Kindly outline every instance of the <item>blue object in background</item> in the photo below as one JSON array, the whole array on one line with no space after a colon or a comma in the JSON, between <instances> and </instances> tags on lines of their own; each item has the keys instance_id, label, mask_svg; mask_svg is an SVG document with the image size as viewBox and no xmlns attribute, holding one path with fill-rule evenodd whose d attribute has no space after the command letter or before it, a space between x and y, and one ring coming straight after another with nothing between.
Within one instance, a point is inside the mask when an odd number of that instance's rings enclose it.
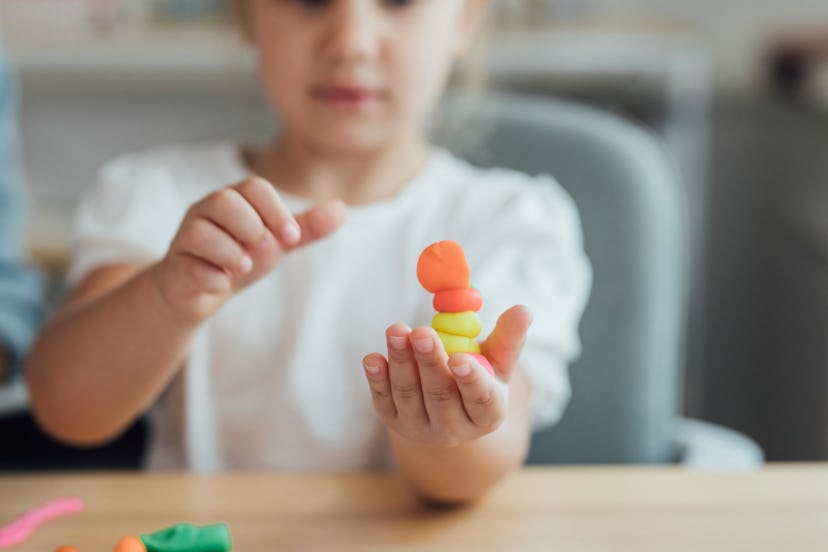
<instances>
[{"instance_id":1,"label":"blue object in background","mask_svg":"<svg viewBox=\"0 0 828 552\"><path fill-rule=\"evenodd\" d=\"M17 84L10 67L0 52L0 340L11 355L13 369L19 369L43 318L43 304L44 282L39 273L27 264L25 250L26 241L24 231L27 214L27 205L20 176L16 116L16 100Z\"/></svg>"}]
</instances>

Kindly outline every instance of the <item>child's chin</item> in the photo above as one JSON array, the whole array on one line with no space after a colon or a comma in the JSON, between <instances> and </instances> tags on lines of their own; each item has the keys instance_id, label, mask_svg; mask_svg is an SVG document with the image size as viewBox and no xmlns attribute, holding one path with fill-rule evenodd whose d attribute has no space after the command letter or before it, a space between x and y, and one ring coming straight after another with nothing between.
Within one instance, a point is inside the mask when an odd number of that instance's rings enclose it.
<instances>
[{"instance_id":1,"label":"child's chin","mask_svg":"<svg viewBox=\"0 0 828 552\"><path fill-rule=\"evenodd\" d=\"M358 124L330 124L315 136L317 146L333 153L355 155L373 152L386 147L389 143L391 134L383 129L377 128L372 125Z\"/></svg>"}]
</instances>

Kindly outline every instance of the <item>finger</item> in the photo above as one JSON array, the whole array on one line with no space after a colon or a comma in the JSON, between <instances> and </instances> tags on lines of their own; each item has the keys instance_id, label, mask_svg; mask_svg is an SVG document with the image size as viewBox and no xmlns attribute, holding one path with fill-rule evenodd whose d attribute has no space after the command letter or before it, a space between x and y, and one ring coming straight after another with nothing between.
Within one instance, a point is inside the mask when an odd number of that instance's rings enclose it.
<instances>
[{"instance_id":1,"label":"finger","mask_svg":"<svg viewBox=\"0 0 828 552\"><path fill-rule=\"evenodd\" d=\"M259 177L251 177L232 187L252 206L259 215L264 224L284 247L290 247L298 243L301 239L301 230L300 226L271 183Z\"/></svg>"},{"instance_id":2,"label":"finger","mask_svg":"<svg viewBox=\"0 0 828 552\"><path fill-rule=\"evenodd\" d=\"M267 230L259 214L249 202L234 188L225 188L212 193L195 207L196 214L209 220L221 228L242 245L249 247L259 243L265 236Z\"/></svg>"},{"instance_id":3,"label":"finger","mask_svg":"<svg viewBox=\"0 0 828 552\"><path fill-rule=\"evenodd\" d=\"M363 366L372 396L373 404L378 415L384 422L389 423L395 419L397 415L396 408L392 394L390 381L388 375L388 365L384 356L374 353L363 358Z\"/></svg>"},{"instance_id":4,"label":"finger","mask_svg":"<svg viewBox=\"0 0 828 552\"><path fill-rule=\"evenodd\" d=\"M433 329L429 327L419 327L412 332L409 339L412 345L417 363L426 411L432 424L446 429L456 427L468 421L462 405L460 393L447 365L448 357L441 342Z\"/></svg>"},{"instance_id":5,"label":"finger","mask_svg":"<svg viewBox=\"0 0 828 552\"><path fill-rule=\"evenodd\" d=\"M532 321L531 311L526 306L516 305L502 313L498 319L496 327L481 346L481 352L488 358L497 374L505 381L509 381L516 366L525 341L526 333Z\"/></svg>"},{"instance_id":6,"label":"finger","mask_svg":"<svg viewBox=\"0 0 828 552\"><path fill-rule=\"evenodd\" d=\"M386 335L388 351L388 367L391 390L398 417L412 424L428 424L428 417L424 405L418 371L409 340L409 335L411 331L407 326L396 324L388 328Z\"/></svg>"},{"instance_id":7,"label":"finger","mask_svg":"<svg viewBox=\"0 0 828 552\"><path fill-rule=\"evenodd\" d=\"M329 235L343 225L347 218L347 209L344 203L338 199L324 202L295 217L301 229L301 239L293 247L301 247L308 244L325 237Z\"/></svg>"},{"instance_id":8,"label":"finger","mask_svg":"<svg viewBox=\"0 0 828 552\"><path fill-rule=\"evenodd\" d=\"M177 248L182 252L204 261L233 275L244 275L252 269L252 261L240 244L223 230L210 221L204 218L196 217L188 220L182 227L177 238Z\"/></svg>"},{"instance_id":9,"label":"finger","mask_svg":"<svg viewBox=\"0 0 828 552\"><path fill-rule=\"evenodd\" d=\"M506 400L500 383L488 373L484 367L474 360L471 356L460 353L451 355L448 362L450 370L454 374L461 397L464 410L472 423L487 432L491 432L499 426L506 414Z\"/></svg>"}]
</instances>

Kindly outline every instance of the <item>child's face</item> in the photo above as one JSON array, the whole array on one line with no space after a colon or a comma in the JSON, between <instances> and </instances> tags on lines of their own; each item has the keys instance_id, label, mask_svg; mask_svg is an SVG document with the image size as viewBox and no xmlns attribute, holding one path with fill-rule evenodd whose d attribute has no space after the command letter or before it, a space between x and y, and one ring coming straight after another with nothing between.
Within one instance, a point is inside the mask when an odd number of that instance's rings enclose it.
<instances>
[{"instance_id":1,"label":"child's face","mask_svg":"<svg viewBox=\"0 0 828 552\"><path fill-rule=\"evenodd\" d=\"M485 7L486 0L237 0L245 35L258 52L261 81L268 101L277 112L286 132L312 146L340 152L364 151L378 147L408 133L422 131L444 85L454 60L466 50L477 20Z\"/></svg>"}]
</instances>

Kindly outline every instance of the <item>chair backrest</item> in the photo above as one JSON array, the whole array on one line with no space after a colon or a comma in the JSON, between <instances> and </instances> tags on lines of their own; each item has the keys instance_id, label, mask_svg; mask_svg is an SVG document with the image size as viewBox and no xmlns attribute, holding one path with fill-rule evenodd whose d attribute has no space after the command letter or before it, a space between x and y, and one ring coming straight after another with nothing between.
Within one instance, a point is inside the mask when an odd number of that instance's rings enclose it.
<instances>
[{"instance_id":1,"label":"chair backrest","mask_svg":"<svg viewBox=\"0 0 828 552\"><path fill-rule=\"evenodd\" d=\"M477 144L463 156L479 165L508 167L529 173L549 173L555 177L573 197L581 215L587 253L594 268L594 287L580 327L583 353L570 369L573 397L559 425L534 435L529 463L652 463L672 461L674 454L674 424L679 408L684 321L686 306L686 239L676 180L657 141L650 134L616 116L563 100L497 94L485 100L474 122L484 129Z\"/></svg>"}]
</instances>

